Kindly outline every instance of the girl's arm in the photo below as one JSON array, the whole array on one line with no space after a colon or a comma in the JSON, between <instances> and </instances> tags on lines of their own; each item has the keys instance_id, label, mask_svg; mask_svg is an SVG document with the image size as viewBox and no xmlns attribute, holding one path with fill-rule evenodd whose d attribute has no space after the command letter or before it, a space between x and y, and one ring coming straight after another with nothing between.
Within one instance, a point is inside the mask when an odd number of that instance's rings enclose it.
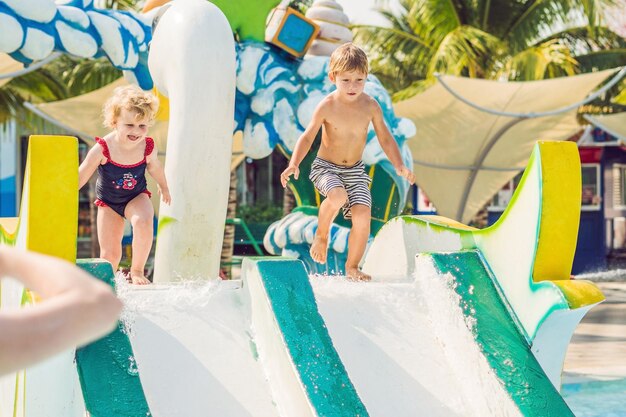
<instances>
[{"instance_id":1,"label":"girl's arm","mask_svg":"<svg viewBox=\"0 0 626 417\"><path fill-rule=\"evenodd\" d=\"M150 175L154 178L157 183L159 192L164 203L170 204L171 198L163 166L158 157L158 153L157 148L155 143L154 147L151 153L147 156L146 160L147 164L147 169Z\"/></svg>"},{"instance_id":2,"label":"girl's arm","mask_svg":"<svg viewBox=\"0 0 626 417\"><path fill-rule=\"evenodd\" d=\"M298 140L295 146L288 166L281 174L280 178L282 186L286 187L288 181L290 176L294 174L294 179L298 179L299 175L299 166L302 161L310 149L317 134L322 125L324 118L323 114L325 110L325 106L326 100L323 100L316 108L307 127Z\"/></svg>"},{"instance_id":3,"label":"girl's arm","mask_svg":"<svg viewBox=\"0 0 626 417\"><path fill-rule=\"evenodd\" d=\"M95 144L90 150L84 160L79 167L79 190L87 183L98 167L101 163L104 157L102 152L102 148L99 144Z\"/></svg>"},{"instance_id":4,"label":"girl's arm","mask_svg":"<svg viewBox=\"0 0 626 417\"><path fill-rule=\"evenodd\" d=\"M384 120L382 110L379 104L372 98L373 114L372 121L376 135L381 146L381 147L395 168L397 174L407 179L412 185L415 181L415 177L412 171L404 165L397 143L391 134Z\"/></svg>"},{"instance_id":5,"label":"girl's arm","mask_svg":"<svg viewBox=\"0 0 626 417\"><path fill-rule=\"evenodd\" d=\"M113 330L122 309L122 303L118 300L109 286L99 281L69 262L56 258L0 245L0 278L11 277L23 283L25 287L36 292L44 300L29 308L0 311L0 374L16 371L63 351L87 343L103 336Z\"/></svg>"}]
</instances>

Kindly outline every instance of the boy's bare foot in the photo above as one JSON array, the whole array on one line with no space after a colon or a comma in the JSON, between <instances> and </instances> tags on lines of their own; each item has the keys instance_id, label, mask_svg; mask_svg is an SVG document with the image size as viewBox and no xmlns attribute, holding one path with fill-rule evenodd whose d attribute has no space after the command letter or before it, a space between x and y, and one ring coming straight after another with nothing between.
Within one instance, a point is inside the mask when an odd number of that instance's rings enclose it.
<instances>
[{"instance_id":1,"label":"boy's bare foot","mask_svg":"<svg viewBox=\"0 0 626 417\"><path fill-rule=\"evenodd\" d=\"M131 282L132 284L137 285L142 285L151 284L151 282L144 276L143 272L137 271L133 271L131 270L130 274Z\"/></svg>"},{"instance_id":2,"label":"boy's bare foot","mask_svg":"<svg viewBox=\"0 0 626 417\"><path fill-rule=\"evenodd\" d=\"M347 266L346 271L346 275L350 280L355 281L369 281L371 280L371 276L367 274L364 273L356 267L352 267L348 268Z\"/></svg>"},{"instance_id":3,"label":"boy's bare foot","mask_svg":"<svg viewBox=\"0 0 626 417\"><path fill-rule=\"evenodd\" d=\"M316 262L322 264L326 263L327 252L328 246L328 238L323 238L316 235L311 246L310 252L311 258Z\"/></svg>"}]
</instances>

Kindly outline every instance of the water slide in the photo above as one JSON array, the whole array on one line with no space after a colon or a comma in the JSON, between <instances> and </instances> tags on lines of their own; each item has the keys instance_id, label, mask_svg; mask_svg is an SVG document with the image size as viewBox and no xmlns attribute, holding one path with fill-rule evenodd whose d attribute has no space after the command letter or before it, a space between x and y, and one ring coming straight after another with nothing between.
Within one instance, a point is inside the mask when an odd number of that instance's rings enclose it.
<instances>
[{"instance_id":1,"label":"water slide","mask_svg":"<svg viewBox=\"0 0 626 417\"><path fill-rule=\"evenodd\" d=\"M584 313L604 298L592 283L568 279L575 242L571 222L576 222L577 193L554 193L552 187L575 191L580 172L574 143L538 143L516 194L504 217L494 227L480 231L440 217L397 217L382 228L369 249L363 268L375 277L371 283L355 283L338 276L308 275L301 261L285 258L257 258L244 261L242 281L162 284L146 290L126 290L120 294L130 308L127 324L144 390L153 415L193 415L210 410L222 415L343 416L486 416L573 416L559 392L561 368L569 338Z\"/></svg>"},{"instance_id":2,"label":"water slide","mask_svg":"<svg viewBox=\"0 0 626 417\"><path fill-rule=\"evenodd\" d=\"M234 56L190 41L188 51L176 49L186 37L214 35L229 28L217 8L201 0L176 1L160 18L151 47L150 65L158 90L171 97L170 137L175 144L165 167L176 193L171 208L162 208L154 286L140 290L115 282L111 266L98 260L80 260L79 265L117 288L127 307L118 329L109 336L76 352L67 352L34 368L0 379L0 415L81 417L86 409L94 416L391 416L562 416L573 415L558 392L564 355L573 330L587 311L604 298L592 283L568 279L575 246L580 202L580 167L574 143L538 143L516 194L500 221L489 229L477 230L441 217L398 217L381 228L366 254L364 270L374 276L372 283L354 283L335 276L309 276L300 260L284 258L246 259L240 281L223 282L216 279L227 194L228 166L224 142L232 130L232 96L210 94L215 91L233 91L234 76L217 71L217 65L234 65ZM77 172L76 139L41 137L31 140L20 221L3 221L3 242L71 259L76 235L76 194ZM2 282L2 308L22 303L22 288ZM213 74L211 83L200 87L187 81L199 77L198 67ZM190 111L210 107L211 117Z\"/></svg>"}]
</instances>

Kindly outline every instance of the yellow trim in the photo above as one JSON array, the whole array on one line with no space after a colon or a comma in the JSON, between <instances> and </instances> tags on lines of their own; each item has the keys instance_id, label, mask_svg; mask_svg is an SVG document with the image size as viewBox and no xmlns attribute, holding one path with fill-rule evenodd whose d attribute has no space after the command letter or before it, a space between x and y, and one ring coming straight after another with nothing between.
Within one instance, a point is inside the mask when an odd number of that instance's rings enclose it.
<instances>
[{"instance_id":1,"label":"yellow trim","mask_svg":"<svg viewBox=\"0 0 626 417\"><path fill-rule=\"evenodd\" d=\"M27 164L26 168L28 181L24 183L24 193L28 195L27 200L27 217L23 218L20 212L21 220L27 222L26 233L27 249L55 256L75 263L76 255L78 212L78 143L76 138L67 136L32 135L29 141Z\"/></svg>"},{"instance_id":2,"label":"yellow trim","mask_svg":"<svg viewBox=\"0 0 626 417\"><path fill-rule=\"evenodd\" d=\"M152 92L158 97L159 101L159 107L155 116L155 120L160 121L169 121L169 115L170 111L169 107L169 99L165 96L155 87Z\"/></svg>"},{"instance_id":3,"label":"yellow trim","mask_svg":"<svg viewBox=\"0 0 626 417\"><path fill-rule=\"evenodd\" d=\"M369 176L372 181L370 181L370 185L369 183L368 187L371 191L372 184L373 186L375 171L375 165L371 165L373 166L370 166L370 169L368 173Z\"/></svg>"},{"instance_id":4,"label":"yellow trim","mask_svg":"<svg viewBox=\"0 0 626 417\"><path fill-rule=\"evenodd\" d=\"M385 221L389 219L389 215L391 207L391 204L393 199L393 195L396 188L396 184L394 182L390 191L390 192L388 200L385 211L385 213L384 217Z\"/></svg>"},{"instance_id":5,"label":"yellow trim","mask_svg":"<svg viewBox=\"0 0 626 417\"><path fill-rule=\"evenodd\" d=\"M538 142L541 166L541 215L536 257L533 269L533 281L554 280L569 280L577 241L581 204L581 172L579 155L576 143L572 142Z\"/></svg>"},{"instance_id":6,"label":"yellow trim","mask_svg":"<svg viewBox=\"0 0 626 417\"><path fill-rule=\"evenodd\" d=\"M291 190L293 194L296 201L296 206L302 206L302 200L296 188L290 184L288 184L288 186Z\"/></svg>"},{"instance_id":7,"label":"yellow trim","mask_svg":"<svg viewBox=\"0 0 626 417\"><path fill-rule=\"evenodd\" d=\"M434 215L418 215L420 216L415 216L425 222L430 223L437 224L435 225L451 228L467 231L478 231L479 229L472 227L451 219L442 216Z\"/></svg>"},{"instance_id":8,"label":"yellow trim","mask_svg":"<svg viewBox=\"0 0 626 417\"><path fill-rule=\"evenodd\" d=\"M321 204L321 198L319 193L317 189L315 188L314 187L315 198L317 207L319 207Z\"/></svg>"},{"instance_id":9,"label":"yellow trim","mask_svg":"<svg viewBox=\"0 0 626 417\"><path fill-rule=\"evenodd\" d=\"M600 289L593 282L582 280L557 280L553 283L560 288L569 305L570 309L575 309L596 304L605 300L604 296Z\"/></svg>"},{"instance_id":10,"label":"yellow trim","mask_svg":"<svg viewBox=\"0 0 626 417\"><path fill-rule=\"evenodd\" d=\"M593 282L570 280L570 274L577 243L581 204L581 191L582 187L580 159L576 142L545 142L539 141L537 145L539 149L541 168L541 214L537 247L533 270L533 281L552 281L561 291L571 309L592 305L605 300L604 295Z\"/></svg>"}]
</instances>

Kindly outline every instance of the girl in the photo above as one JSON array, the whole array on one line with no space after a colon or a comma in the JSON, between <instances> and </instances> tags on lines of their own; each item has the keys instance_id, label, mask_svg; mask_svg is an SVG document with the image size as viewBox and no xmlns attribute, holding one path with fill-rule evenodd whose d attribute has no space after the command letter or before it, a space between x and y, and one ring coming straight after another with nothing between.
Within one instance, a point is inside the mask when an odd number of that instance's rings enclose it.
<instances>
[{"instance_id":1,"label":"girl","mask_svg":"<svg viewBox=\"0 0 626 417\"><path fill-rule=\"evenodd\" d=\"M97 168L98 176L96 185L97 225L100 256L110 262L116 271L122 255L121 241L124 229L124 218L129 220L133 228L132 259L130 278L133 284L149 284L150 282L144 275L144 268L152 245L154 209L150 201L151 194L147 189L145 174L146 169L157 182L159 193L163 202L169 204L171 199L163 167L157 157L158 153L153 139L146 136L148 129L155 117L158 106L158 100L153 94L146 92L135 86L129 86L116 89L103 108L104 125L113 130L103 138L96 138L96 142L79 168L79 189L85 186Z\"/></svg>"}]
</instances>

